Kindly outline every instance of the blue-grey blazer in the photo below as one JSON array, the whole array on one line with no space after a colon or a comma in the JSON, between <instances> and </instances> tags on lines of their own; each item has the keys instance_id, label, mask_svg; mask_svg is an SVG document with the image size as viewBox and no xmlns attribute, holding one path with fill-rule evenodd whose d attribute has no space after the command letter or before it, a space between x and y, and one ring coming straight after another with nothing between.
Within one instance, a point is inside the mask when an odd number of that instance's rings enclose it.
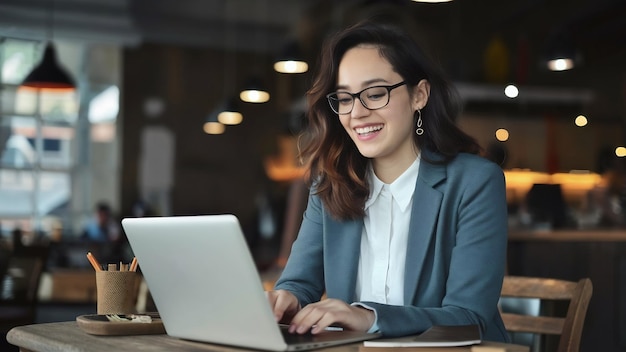
<instances>
[{"instance_id":1,"label":"blue-grey blazer","mask_svg":"<svg viewBox=\"0 0 626 352\"><path fill-rule=\"evenodd\" d=\"M479 156L462 153L448 163L430 163L422 158L414 192L406 259L404 294L406 305L398 306L369 302L361 302L377 310L379 330L386 336L399 336L420 333L434 325L450 325L479 324L483 340L509 341L499 313L498 304L506 262L507 228L507 208L504 176L499 166ZM319 197L311 192L298 236L294 242L289 260L274 289L287 289L295 294L302 306L318 301L324 295L350 303L354 302L357 272L363 223L362 219L351 221L338 221L327 213ZM437 154L427 153L430 160L438 158Z\"/></svg>"}]
</instances>

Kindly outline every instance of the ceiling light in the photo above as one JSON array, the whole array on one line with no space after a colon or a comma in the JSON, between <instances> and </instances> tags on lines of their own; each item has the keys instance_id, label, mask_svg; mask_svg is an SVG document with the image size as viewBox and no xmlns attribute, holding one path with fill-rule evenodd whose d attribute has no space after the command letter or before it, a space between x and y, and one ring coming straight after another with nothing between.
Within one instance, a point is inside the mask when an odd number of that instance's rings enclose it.
<instances>
[{"instance_id":1,"label":"ceiling light","mask_svg":"<svg viewBox=\"0 0 626 352\"><path fill-rule=\"evenodd\" d=\"M221 123L227 125L236 125L241 123L243 119L243 115L237 111L235 99L230 98L219 108L219 111L217 113L217 120Z\"/></svg>"},{"instance_id":2,"label":"ceiling light","mask_svg":"<svg viewBox=\"0 0 626 352\"><path fill-rule=\"evenodd\" d=\"M570 58L555 58L548 60L547 64L549 69L552 71L561 71L568 70L574 68L574 60Z\"/></svg>"},{"instance_id":3,"label":"ceiling light","mask_svg":"<svg viewBox=\"0 0 626 352\"><path fill-rule=\"evenodd\" d=\"M274 71L281 73L303 73L308 71L308 63L304 59L299 48L299 46L296 41L292 41L285 46L279 57L274 64Z\"/></svg>"},{"instance_id":4,"label":"ceiling light","mask_svg":"<svg viewBox=\"0 0 626 352\"><path fill-rule=\"evenodd\" d=\"M243 119L243 115L236 110L236 99L232 98L227 99L209 114L203 126L204 132L208 134L221 134L225 132L225 125L236 125L241 123Z\"/></svg>"},{"instance_id":5,"label":"ceiling light","mask_svg":"<svg viewBox=\"0 0 626 352\"><path fill-rule=\"evenodd\" d=\"M518 88L514 85L512 84L510 84L506 86L504 92L507 97L511 98L515 98L518 96L519 92Z\"/></svg>"},{"instance_id":6,"label":"ceiling light","mask_svg":"<svg viewBox=\"0 0 626 352\"><path fill-rule=\"evenodd\" d=\"M51 41L54 24L54 0L50 1L49 17L47 26L48 32L48 39L41 62L28 74L20 86L21 89L50 90L56 90L73 91L76 87L74 81L68 73L58 63L55 49Z\"/></svg>"},{"instance_id":7,"label":"ceiling light","mask_svg":"<svg viewBox=\"0 0 626 352\"><path fill-rule=\"evenodd\" d=\"M504 142L508 140L509 138L509 132L508 130L503 128L500 128L496 130L495 135L496 139L501 142Z\"/></svg>"},{"instance_id":8,"label":"ceiling light","mask_svg":"<svg viewBox=\"0 0 626 352\"><path fill-rule=\"evenodd\" d=\"M226 125L236 125L241 123L243 119L243 115L239 112L233 111L221 111L223 112L219 113L217 117L219 122Z\"/></svg>"},{"instance_id":9,"label":"ceiling light","mask_svg":"<svg viewBox=\"0 0 626 352\"><path fill-rule=\"evenodd\" d=\"M548 46L546 52L546 63L549 70L554 71L563 71L573 69L580 60L579 55L573 40L569 34L565 31L562 31L552 37L548 43Z\"/></svg>"},{"instance_id":10,"label":"ceiling light","mask_svg":"<svg viewBox=\"0 0 626 352\"><path fill-rule=\"evenodd\" d=\"M300 60L282 60L274 62L274 71L281 73L303 73L308 71L308 63L304 61Z\"/></svg>"},{"instance_id":11,"label":"ceiling light","mask_svg":"<svg viewBox=\"0 0 626 352\"><path fill-rule=\"evenodd\" d=\"M583 115L579 115L574 119L576 120L574 122L576 126L581 127L582 127L586 126L588 122L587 118Z\"/></svg>"},{"instance_id":12,"label":"ceiling light","mask_svg":"<svg viewBox=\"0 0 626 352\"><path fill-rule=\"evenodd\" d=\"M39 64L29 73L21 84L19 88L36 89L72 90L76 88L74 81L66 71L58 64L55 50L52 43L48 42L44 52L43 58Z\"/></svg>"},{"instance_id":13,"label":"ceiling light","mask_svg":"<svg viewBox=\"0 0 626 352\"><path fill-rule=\"evenodd\" d=\"M413 0L414 2L427 3L441 3L450 2L454 0Z\"/></svg>"},{"instance_id":14,"label":"ceiling light","mask_svg":"<svg viewBox=\"0 0 626 352\"><path fill-rule=\"evenodd\" d=\"M253 78L248 83L245 87L240 93L240 99L245 102L254 103L264 103L270 100L270 95L268 91L264 88L259 79Z\"/></svg>"},{"instance_id":15,"label":"ceiling light","mask_svg":"<svg viewBox=\"0 0 626 352\"><path fill-rule=\"evenodd\" d=\"M208 121L204 123L203 129L205 133L214 135L223 134L225 131L225 127L222 123L212 121Z\"/></svg>"},{"instance_id":16,"label":"ceiling light","mask_svg":"<svg viewBox=\"0 0 626 352\"><path fill-rule=\"evenodd\" d=\"M205 133L214 135L223 134L225 131L225 125L219 122L214 114L213 116L208 119L207 120L203 125L203 129Z\"/></svg>"},{"instance_id":17,"label":"ceiling light","mask_svg":"<svg viewBox=\"0 0 626 352\"><path fill-rule=\"evenodd\" d=\"M248 88L250 89L244 89L240 94L240 99L245 102L256 103L264 103L268 101L270 97L269 93L263 90Z\"/></svg>"}]
</instances>

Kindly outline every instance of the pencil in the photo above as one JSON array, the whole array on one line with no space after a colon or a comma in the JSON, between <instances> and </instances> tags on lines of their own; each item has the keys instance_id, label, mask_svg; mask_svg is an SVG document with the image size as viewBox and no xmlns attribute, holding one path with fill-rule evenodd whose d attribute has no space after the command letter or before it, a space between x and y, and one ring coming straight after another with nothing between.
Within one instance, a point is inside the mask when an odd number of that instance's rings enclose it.
<instances>
[{"instance_id":1,"label":"pencil","mask_svg":"<svg viewBox=\"0 0 626 352\"><path fill-rule=\"evenodd\" d=\"M136 271L137 266L138 262L137 264L137 259L138 258L134 257L130 265L130 271Z\"/></svg>"},{"instance_id":2,"label":"pencil","mask_svg":"<svg viewBox=\"0 0 626 352\"><path fill-rule=\"evenodd\" d=\"M95 271L100 271L102 270L99 263L98 262L91 252L87 252L87 257L92 266L94 267Z\"/></svg>"}]
</instances>

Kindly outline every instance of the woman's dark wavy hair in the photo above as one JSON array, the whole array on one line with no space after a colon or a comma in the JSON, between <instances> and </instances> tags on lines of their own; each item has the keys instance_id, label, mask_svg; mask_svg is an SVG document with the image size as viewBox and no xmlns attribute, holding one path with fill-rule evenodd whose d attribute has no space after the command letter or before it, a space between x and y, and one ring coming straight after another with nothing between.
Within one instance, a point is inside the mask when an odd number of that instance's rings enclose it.
<instances>
[{"instance_id":1,"label":"woman's dark wavy hair","mask_svg":"<svg viewBox=\"0 0 626 352\"><path fill-rule=\"evenodd\" d=\"M421 110L424 133L420 136L414 134L415 145L422 150L426 149L437 153L444 157L439 161L427 160L423 153L422 158L430 162L448 162L461 152L476 153L480 152L480 147L475 140L457 127L455 121L461 109L461 104L455 89L447 80L441 70L432 63L424 52L407 33L393 26L366 21L345 29L324 43L317 73L312 86L307 93L308 113L308 127L303 134L301 155L308 168L308 182L314 184L316 192L327 210L334 218L345 220L358 218L364 216L364 205L369 195L369 186L365 177L367 164L369 159L361 155L356 146L345 131L336 113L332 111L326 98L327 94L335 90L339 63L345 53L350 49L361 44L372 44L378 46L381 54L403 78L411 91L423 78L430 82L430 95L427 105Z\"/></svg>"}]
</instances>

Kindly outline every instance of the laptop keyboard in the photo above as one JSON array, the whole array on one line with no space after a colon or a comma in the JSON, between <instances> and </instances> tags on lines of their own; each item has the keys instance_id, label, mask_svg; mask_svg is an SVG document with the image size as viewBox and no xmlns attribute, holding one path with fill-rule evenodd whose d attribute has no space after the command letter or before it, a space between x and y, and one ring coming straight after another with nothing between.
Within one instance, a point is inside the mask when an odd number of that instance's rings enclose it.
<instances>
[{"instance_id":1,"label":"laptop keyboard","mask_svg":"<svg viewBox=\"0 0 626 352\"><path fill-rule=\"evenodd\" d=\"M294 344L309 343L313 341L314 339L314 335L310 333L300 334L293 334L289 332L287 327L283 326L282 325L280 329L286 343L289 345Z\"/></svg>"}]
</instances>

